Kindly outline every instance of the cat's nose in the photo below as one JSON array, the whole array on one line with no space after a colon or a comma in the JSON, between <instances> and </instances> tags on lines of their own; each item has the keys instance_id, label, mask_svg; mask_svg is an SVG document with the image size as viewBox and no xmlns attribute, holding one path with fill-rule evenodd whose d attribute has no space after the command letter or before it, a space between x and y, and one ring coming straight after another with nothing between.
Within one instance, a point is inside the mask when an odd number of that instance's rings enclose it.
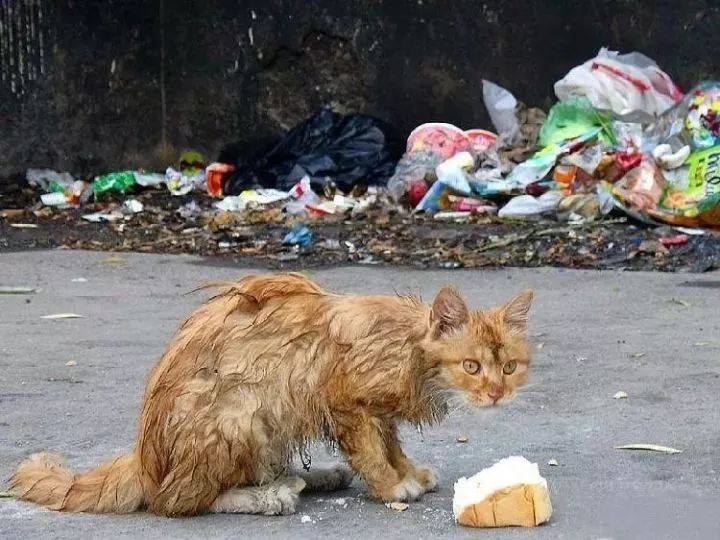
<instances>
[{"instance_id":1,"label":"cat's nose","mask_svg":"<svg viewBox=\"0 0 720 540\"><path fill-rule=\"evenodd\" d=\"M495 403L501 398L503 397L504 393L504 388L500 385L491 385L488 390L488 397Z\"/></svg>"}]
</instances>

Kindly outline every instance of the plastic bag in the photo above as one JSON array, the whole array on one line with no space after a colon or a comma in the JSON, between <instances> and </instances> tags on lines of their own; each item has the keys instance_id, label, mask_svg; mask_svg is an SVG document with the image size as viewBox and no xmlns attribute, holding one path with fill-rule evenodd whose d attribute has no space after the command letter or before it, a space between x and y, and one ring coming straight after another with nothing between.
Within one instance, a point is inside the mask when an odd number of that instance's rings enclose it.
<instances>
[{"instance_id":1,"label":"plastic bag","mask_svg":"<svg viewBox=\"0 0 720 540\"><path fill-rule=\"evenodd\" d=\"M26 172L26 178L30 186L39 188L47 193L60 193L72 186L75 181L72 175L66 172L62 173L49 169L28 169Z\"/></svg>"},{"instance_id":2,"label":"plastic bag","mask_svg":"<svg viewBox=\"0 0 720 540\"><path fill-rule=\"evenodd\" d=\"M282 240L282 245L296 245L302 247L308 247L314 242L314 236L308 227L301 223L296 223L285 235Z\"/></svg>"},{"instance_id":3,"label":"plastic bag","mask_svg":"<svg viewBox=\"0 0 720 540\"><path fill-rule=\"evenodd\" d=\"M284 207L285 212L294 215L306 213L308 205L316 205L321 202L319 196L311 189L310 178L305 176L290 190L289 194L291 200Z\"/></svg>"},{"instance_id":4,"label":"plastic bag","mask_svg":"<svg viewBox=\"0 0 720 540\"><path fill-rule=\"evenodd\" d=\"M406 153L398 163L393 175L388 181L387 185L388 191L393 199L398 202L404 198L405 194L409 193L411 186L416 183L424 183L427 181L435 181L435 169L442 161L441 154L432 149L428 149L410 153Z\"/></svg>"},{"instance_id":5,"label":"plastic bag","mask_svg":"<svg viewBox=\"0 0 720 540\"><path fill-rule=\"evenodd\" d=\"M653 60L638 52L623 54L602 48L596 57L573 69L554 86L556 96L563 102L573 96L586 96L594 108L611 111L621 116L639 112L652 116L657 116L671 107L682 98L682 93L669 76L659 68Z\"/></svg>"},{"instance_id":6,"label":"plastic bag","mask_svg":"<svg viewBox=\"0 0 720 540\"><path fill-rule=\"evenodd\" d=\"M225 181L223 194L236 194L253 187L273 188L288 191L304 176L309 176L313 184L323 184L328 178L344 192L350 192L357 184L374 185L385 185L392 175L401 151L401 144L388 124L376 118L359 114L343 116L328 109L324 109L317 114L295 127L280 140L271 142L263 146L237 145L224 148L218 161L236 165L236 169Z\"/></svg>"},{"instance_id":7,"label":"plastic bag","mask_svg":"<svg viewBox=\"0 0 720 540\"><path fill-rule=\"evenodd\" d=\"M494 83L483 79L483 100L493 124L500 138L505 144L512 145L518 142L520 132L520 128L516 114L517 100L510 92Z\"/></svg>"},{"instance_id":8,"label":"plastic bag","mask_svg":"<svg viewBox=\"0 0 720 540\"><path fill-rule=\"evenodd\" d=\"M597 138L601 131L601 128L593 128L572 139L563 140L562 144L552 143L545 147L530 158L517 166L513 169L506 179L509 186L516 188L524 188L530 184L544 179L551 171L560 157Z\"/></svg>"},{"instance_id":9,"label":"plastic bag","mask_svg":"<svg viewBox=\"0 0 720 540\"><path fill-rule=\"evenodd\" d=\"M498 216L502 218L514 218L518 219L536 217L542 214L554 211L564 196L556 191L549 191L536 198L529 195L520 195L513 198L502 208L498 211Z\"/></svg>"},{"instance_id":10,"label":"plastic bag","mask_svg":"<svg viewBox=\"0 0 720 540\"><path fill-rule=\"evenodd\" d=\"M446 192L454 194L470 195L472 193L471 182L474 180L468 172L474 165L474 160L472 155L468 152L460 152L451 158L438 165L436 169L437 180L430 188L416 207L416 210L424 211L431 210L435 211L441 209L440 200Z\"/></svg>"},{"instance_id":11,"label":"plastic bag","mask_svg":"<svg viewBox=\"0 0 720 540\"><path fill-rule=\"evenodd\" d=\"M572 97L565 101L556 103L550 110L546 121L541 128L539 139L539 145L544 146L552 144L559 144L566 140L574 138L599 127L601 138L606 145L614 145L616 141L613 131L611 120L608 115L598 112L586 97Z\"/></svg>"}]
</instances>

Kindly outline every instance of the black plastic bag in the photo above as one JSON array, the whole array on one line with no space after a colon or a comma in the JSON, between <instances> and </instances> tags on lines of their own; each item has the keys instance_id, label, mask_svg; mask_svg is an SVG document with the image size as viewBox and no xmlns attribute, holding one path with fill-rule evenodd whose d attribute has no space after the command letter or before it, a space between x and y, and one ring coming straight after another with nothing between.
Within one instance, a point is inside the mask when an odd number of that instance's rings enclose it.
<instances>
[{"instance_id":1,"label":"black plastic bag","mask_svg":"<svg viewBox=\"0 0 720 540\"><path fill-rule=\"evenodd\" d=\"M234 144L223 149L217 161L234 164L237 170L225 180L224 193L230 195L238 194L247 188L260 187L288 190L304 176L309 175L313 189L320 190L329 181L346 194L359 185L384 185L392 174L403 149L402 144L388 124L374 117L357 114L344 116L325 108L314 116L295 127L281 140L252 145Z\"/></svg>"}]
</instances>

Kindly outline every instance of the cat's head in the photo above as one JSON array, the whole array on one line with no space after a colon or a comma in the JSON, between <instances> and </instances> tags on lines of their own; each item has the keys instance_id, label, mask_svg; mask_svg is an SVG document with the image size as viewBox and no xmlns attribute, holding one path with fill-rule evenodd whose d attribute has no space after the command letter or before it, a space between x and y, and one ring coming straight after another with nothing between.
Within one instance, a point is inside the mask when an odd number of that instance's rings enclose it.
<instances>
[{"instance_id":1,"label":"cat's head","mask_svg":"<svg viewBox=\"0 0 720 540\"><path fill-rule=\"evenodd\" d=\"M533 295L532 291L526 290L510 299L507 303L490 309L478 311L470 310L454 288L446 286L439 291L432 304L428 334L423 346L426 355L437 369L433 382L441 388L461 392L467 401L478 406L489 406L499 404L512 398L517 389L527 380L530 354L527 338L527 318Z\"/></svg>"}]
</instances>

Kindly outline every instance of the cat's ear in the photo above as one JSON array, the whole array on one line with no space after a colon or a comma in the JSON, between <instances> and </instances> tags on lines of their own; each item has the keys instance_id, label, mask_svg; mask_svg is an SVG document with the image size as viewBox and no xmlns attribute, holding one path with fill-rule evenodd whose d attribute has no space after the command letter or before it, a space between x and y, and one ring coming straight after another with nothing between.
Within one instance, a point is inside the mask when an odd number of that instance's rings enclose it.
<instances>
[{"instance_id":1,"label":"cat's ear","mask_svg":"<svg viewBox=\"0 0 720 540\"><path fill-rule=\"evenodd\" d=\"M525 290L515 296L508 301L503 308L503 320L506 325L512 329L519 331L525 331L527 327L528 314L533 300L533 290Z\"/></svg>"},{"instance_id":2,"label":"cat's ear","mask_svg":"<svg viewBox=\"0 0 720 540\"><path fill-rule=\"evenodd\" d=\"M435 337L439 337L450 332L457 330L466 324L469 320L469 311L464 301L460 296L456 289L450 286L444 286L438 292L433 301L430 322Z\"/></svg>"}]
</instances>

